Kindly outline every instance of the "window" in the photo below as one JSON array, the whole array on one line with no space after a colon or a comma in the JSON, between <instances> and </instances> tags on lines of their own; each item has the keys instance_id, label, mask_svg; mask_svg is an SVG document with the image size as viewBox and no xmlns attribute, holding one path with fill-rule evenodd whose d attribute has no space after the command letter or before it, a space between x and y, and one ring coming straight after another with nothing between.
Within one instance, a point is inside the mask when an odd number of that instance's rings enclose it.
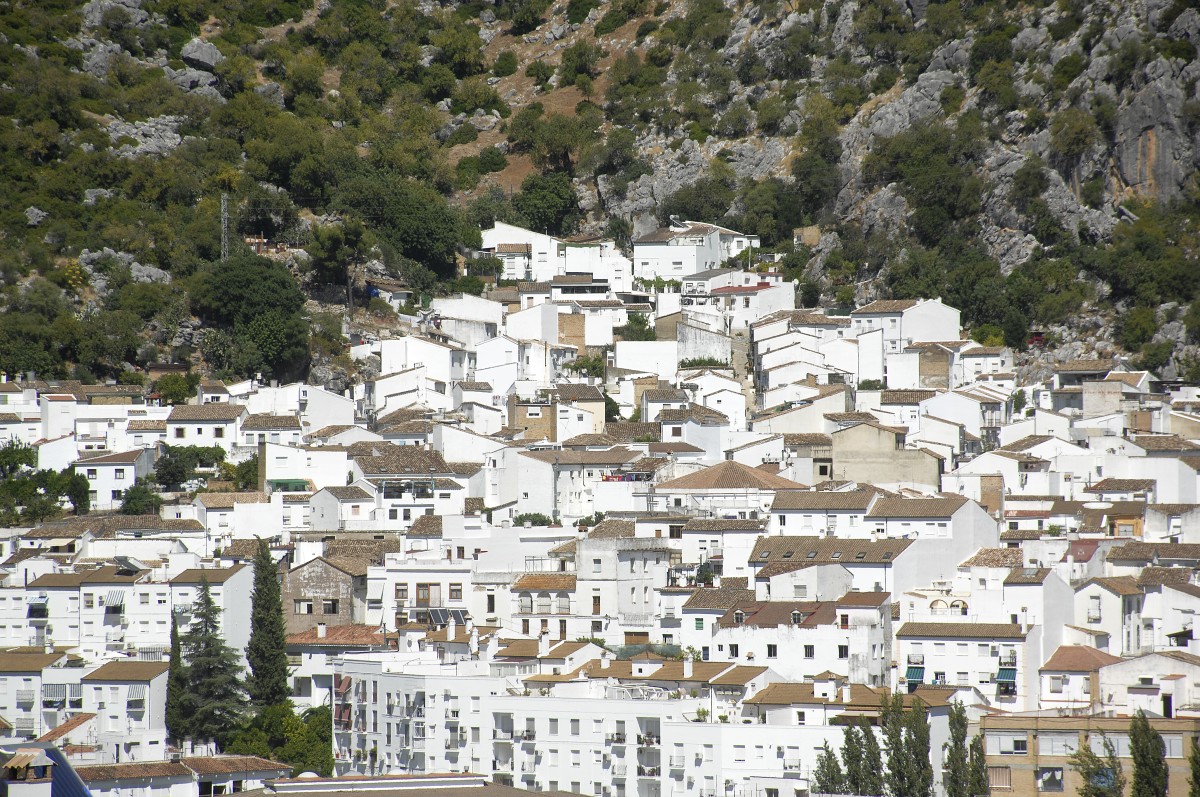
<instances>
[{"instance_id":1,"label":"window","mask_svg":"<svg viewBox=\"0 0 1200 797\"><path fill-rule=\"evenodd\" d=\"M601 559L596 558L592 560L592 573L601 573Z\"/></svg>"},{"instance_id":2,"label":"window","mask_svg":"<svg viewBox=\"0 0 1200 797\"><path fill-rule=\"evenodd\" d=\"M388 510L388 520L394 520L398 519L398 510L394 508Z\"/></svg>"},{"instance_id":3,"label":"window","mask_svg":"<svg viewBox=\"0 0 1200 797\"><path fill-rule=\"evenodd\" d=\"M735 644L731 644L729 647L729 654L731 658L737 658L739 654L739 646Z\"/></svg>"},{"instance_id":4,"label":"window","mask_svg":"<svg viewBox=\"0 0 1200 797\"><path fill-rule=\"evenodd\" d=\"M395 598L399 601L406 601L408 598L408 584L395 584Z\"/></svg>"},{"instance_id":5,"label":"window","mask_svg":"<svg viewBox=\"0 0 1200 797\"><path fill-rule=\"evenodd\" d=\"M671 429L671 437L682 437L682 427L674 426Z\"/></svg>"},{"instance_id":6,"label":"window","mask_svg":"<svg viewBox=\"0 0 1200 797\"><path fill-rule=\"evenodd\" d=\"M463 597L462 586L461 582L456 584L452 583L449 588L449 596L451 601L462 601Z\"/></svg>"},{"instance_id":7,"label":"window","mask_svg":"<svg viewBox=\"0 0 1200 797\"><path fill-rule=\"evenodd\" d=\"M838 645L838 659L848 659L849 653L849 645Z\"/></svg>"},{"instance_id":8,"label":"window","mask_svg":"<svg viewBox=\"0 0 1200 797\"><path fill-rule=\"evenodd\" d=\"M1079 734L1072 732L1053 732L1041 731L1038 735L1038 753L1042 756L1070 756L1079 748Z\"/></svg>"},{"instance_id":9,"label":"window","mask_svg":"<svg viewBox=\"0 0 1200 797\"><path fill-rule=\"evenodd\" d=\"M310 615L314 613L313 602L310 600L294 600L294 613L297 615Z\"/></svg>"},{"instance_id":10,"label":"window","mask_svg":"<svg viewBox=\"0 0 1200 797\"><path fill-rule=\"evenodd\" d=\"M1061 694L1064 690L1065 677L1061 676L1051 676L1049 679L1049 689L1051 693Z\"/></svg>"},{"instance_id":11,"label":"window","mask_svg":"<svg viewBox=\"0 0 1200 797\"><path fill-rule=\"evenodd\" d=\"M322 613L328 615L334 615L338 614L339 602L337 599L326 599L322 601Z\"/></svg>"},{"instance_id":12,"label":"window","mask_svg":"<svg viewBox=\"0 0 1200 797\"><path fill-rule=\"evenodd\" d=\"M119 480L123 480L125 477L125 470L122 468L118 468L114 470L114 475L115 479Z\"/></svg>"},{"instance_id":13,"label":"window","mask_svg":"<svg viewBox=\"0 0 1200 797\"><path fill-rule=\"evenodd\" d=\"M1063 771L1063 767L1039 767L1037 771L1037 787L1039 792L1064 792Z\"/></svg>"},{"instance_id":14,"label":"window","mask_svg":"<svg viewBox=\"0 0 1200 797\"><path fill-rule=\"evenodd\" d=\"M174 428L174 438L185 438L185 429L181 427Z\"/></svg>"},{"instance_id":15,"label":"window","mask_svg":"<svg viewBox=\"0 0 1200 797\"><path fill-rule=\"evenodd\" d=\"M224 438L225 430L223 427L216 427L214 430L214 438Z\"/></svg>"},{"instance_id":16,"label":"window","mask_svg":"<svg viewBox=\"0 0 1200 797\"><path fill-rule=\"evenodd\" d=\"M579 736L581 731L579 719L572 719L570 722L570 734L573 736Z\"/></svg>"},{"instance_id":17,"label":"window","mask_svg":"<svg viewBox=\"0 0 1200 797\"><path fill-rule=\"evenodd\" d=\"M804 645L804 659L811 659L815 658L815 645Z\"/></svg>"},{"instance_id":18,"label":"window","mask_svg":"<svg viewBox=\"0 0 1200 797\"><path fill-rule=\"evenodd\" d=\"M796 722L798 725L802 725L806 724L806 716L805 711L796 711Z\"/></svg>"},{"instance_id":19,"label":"window","mask_svg":"<svg viewBox=\"0 0 1200 797\"><path fill-rule=\"evenodd\" d=\"M986 735L986 754L991 755L1025 755L1028 751L1028 741L1027 734L1020 732L997 732Z\"/></svg>"},{"instance_id":20,"label":"window","mask_svg":"<svg viewBox=\"0 0 1200 797\"><path fill-rule=\"evenodd\" d=\"M558 718L549 718L549 733L552 735L557 735L559 731L559 722Z\"/></svg>"},{"instance_id":21,"label":"window","mask_svg":"<svg viewBox=\"0 0 1200 797\"><path fill-rule=\"evenodd\" d=\"M704 630L704 619L699 617L695 619L695 630L700 630L700 631Z\"/></svg>"},{"instance_id":22,"label":"window","mask_svg":"<svg viewBox=\"0 0 1200 797\"><path fill-rule=\"evenodd\" d=\"M767 658L773 659L777 657L777 645L773 644L767 644Z\"/></svg>"},{"instance_id":23,"label":"window","mask_svg":"<svg viewBox=\"0 0 1200 797\"><path fill-rule=\"evenodd\" d=\"M87 471L87 477L90 481L98 478L98 470L90 467Z\"/></svg>"},{"instance_id":24,"label":"window","mask_svg":"<svg viewBox=\"0 0 1200 797\"><path fill-rule=\"evenodd\" d=\"M991 789L1002 789L1006 790L1011 789L1011 768L1007 766L988 766L988 784Z\"/></svg>"}]
</instances>

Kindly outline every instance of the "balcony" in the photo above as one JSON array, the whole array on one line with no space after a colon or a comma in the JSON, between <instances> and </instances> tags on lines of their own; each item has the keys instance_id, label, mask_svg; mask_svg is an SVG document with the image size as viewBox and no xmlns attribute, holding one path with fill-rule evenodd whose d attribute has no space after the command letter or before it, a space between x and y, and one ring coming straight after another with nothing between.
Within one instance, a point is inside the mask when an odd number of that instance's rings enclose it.
<instances>
[{"instance_id":1,"label":"balcony","mask_svg":"<svg viewBox=\"0 0 1200 797\"><path fill-rule=\"evenodd\" d=\"M911 654L907 656L907 664L910 666L923 666L925 662L925 658L923 654Z\"/></svg>"},{"instance_id":2,"label":"balcony","mask_svg":"<svg viewBox=\"0 0 1200 797\"><path fill-rule=\"evenodd\" d=\"M802 762L798 759L785 759L783 763L783 768L784 772L800 772L802 768Z\"/></svg>"},{"instance_id":3,"label":"balcony","mask_svg":"<svg viewBox=\"0 0 1200 797\"><path fill-rule=\"evenodd\" d=\"M625 778L626 772L626 764L622 763L612 764L611 771L612 777L621 779Z\"/></svg>"},{"instance_id":4,"label":"balcony","mask_svg":"<svg viewBox=\"0 0 1200 797\"><path fill-rule=\"evenodd\" d=\"M637 774L639 778L656 778L660 776L662 770L658 767L639 765L637 768Z\"/></svg>"},{"instance_id":5,"label":"balcony","mask_svg":"<svg viewBox=\"0 0 1200 797\"><path fill-rule=\"evenodd\" d=\"M670 757L669 762L670 769L684 769L686 757L682 755L675 755Z\"/></svg>"},{"instance_id":6,"label":"balcony","mask_svg":"<svg viewBox=\"0 0 1200 797\"><path fill-rule=\"evenodd\" d=\"M493 738L495 741L510 742L513 740L513 730L498 729L494 729L493 734Z\"/></svg>"},{"instance_id":7,"label":"balcony","mask_svg":"<svg viewBox=\"0 0 1200 797\"><path fill-rule=\"evenodd\" d=\"M527 760L521 762L519 766L519 771L523 773L532 773L536 771L537 765L534 761Z\"/></svg>"},{"instance_id":8,"label":"balcony","mask_svg":"<svg viewBox=\"0 0 1200 797\"><path fill-rule=\"evenodd\" d=\"M659 745L661 741L660 737L648 734L639 734L637 738L638 744L641 747L655 747Z\"/></svg>"},{"instance_id":9,"label":"balcony","mask_svg":"<svg viewBox=\"0 0 1200 797\"><path fill-rule=\"evenodd\" d=\"M519 734L519 741L523 743L533 743L536 739L536 732L533 730L525 730Z\"/></svg>"},{"instance_id":10,"label":"balcony","mask_svg":"<svg viewBox=\"0 0 1200 797\"><path fill-rule=\"evenodd\" d=\"M611 745L626 745L626 735L623 733L614 733L605 735L605 743Z\"/></svg>"},{"instance_id":11,"label":"balcony","mask_svg":"<svg viewBox=\"0 0 1200 797\"><path fill-rule=\"evenodd\" d=\"M1012 654L1003 655L999 658L998 667L1017 667L1017 658L1015 653Z\"/></svg>"},{"instance_id":12,"label":"balcony","mask_svg":"<svg viewBox=\"0 0 1200 797\"><path fill-rule=\"evenodd\" d=\"M1097 624L1101 622L1101 613L1097 611L1088 611L1087 616L1087 623Z\"/></svg>"},{"instance_id":13,"label":"balcony","mask_svg":"<svg viewBox=\"0 0 1200 797\"><path fill-rule=\"evenodd\" d=\"M492 763L492 768L494 773L507 773L513 771L513 763L511 759L505 760L500 760L494 759Z\"/></svg>"},{"instance_id":14,"label":"balcony","mask_svg":"<svg viewBox=\"0 0 1200 797\"><path fill-rule=\"evenodd\" d=\"M410 705L406 707L406 714L410 717L425 717L425 707L423 703L418 705Z\"/></svg>"},{"instance_id":15,"label":"balcony","mask_svg":"<svg viewBox=\"0 0 1200 797\"><path fill-rule=\"evenodd\" d=\"M37 695L36 690L18 690L16 693L16 701L18 705L31 705L35 702Z\"/></svg>"},{"instance_id":16,"label":"balcony","mask_svg":"<svg viewBox=\"0 0 1200 797\"><path fill-rule=\"evenodd\" d=\"M426 749L426 744L427 740L426 737L412 737L410 741L411 742L410 746L413 751L422 751Z\"/></svg>"}]
</instances>

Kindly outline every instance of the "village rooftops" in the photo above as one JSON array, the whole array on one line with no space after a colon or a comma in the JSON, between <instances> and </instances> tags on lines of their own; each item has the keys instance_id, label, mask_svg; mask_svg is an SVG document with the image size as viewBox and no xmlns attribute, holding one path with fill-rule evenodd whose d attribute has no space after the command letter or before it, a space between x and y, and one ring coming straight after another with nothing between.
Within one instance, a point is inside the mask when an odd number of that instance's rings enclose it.
<instances>
[{"instance_id":1,"label":"village rooftops","mask_svg":"<svg viewBox=\"0 0 1200 797\"><path fill-rule=\"evenodd\" d=\"M1041 672L1073 672L1084 673L1097 671L1103 666L1121 661L1120 658L1090 646L1080 645L1064 645L1059 647L1040 669Z\"/></svg>"},{"instance_id":2,"label":"village rooftops","mask_svg":"<svg viewBox=\"0 0 1200 797\"><path fill-rule=\"evenodd\" d=\"M277 415L265 414L251 414L244 419L242 425L242 431L271 431L300 430L301 426L299 418L294 415Z\"/></svg>"},{"instance_id":3,"label":"village rooftops","mask_svg":"<svg viewBox=\"0 0 1200 797\"><path fill-rule=\"evenodd\" d=\"M877 492L866 489L844 491L799 491L795 490L777 493L771 507L773 511L786 510L815 511L854 511L863 514L876 498Z\"/></svg>"},{"instance_id":4,"label":"village rooftops","mask_svg":"<svg viewBox=\"0 0 1200 797\"><path fill-rule=\"evenodd\" d=\"M196 405L177 405L172 408L168 418L168 423L191 422L207 422L226 423L235 421L247 411L243 405L220 402Z\"/></svg>"},{"instance_id":5,"label":"village rooftops","mask_svg":"<svg viewBox=\"0 0 1200 797\"><path fill-rule=\"evenodd\" d=\"M886 564L891 562L911 545L913 541L906 539L892 539L866 540L811 536L770 536L760 538L751 553L748 561L753 566L774 563L832 564L854 565L859 564Z\"/></svg>"},{"instance_id":6,"label":"village rooftops","mask_svg":"<svg viewBox=\"0 0 1200 797\"><path fill-rule=\"evenodd\" d=\"M715 465L657 485L655 490L737 490L752 489L772 491L798 489L803 489L804 485L763 471L735 461L728 460Z\"/></svg>"},{"instance_id":7,"label":"village rooftops","mask_svg":"<svg viewBox=\"0 0 1200 797\"><path fill-rule=\"evenodd\" d=\"M1018 624L996 623L934 622L909 622L903 624L897 633L897 637L917 638L964 639L1025 639L1028 633Z\"/></svg>"},{"instance_id":8,"label":"village rooftops","mask_svg":"<svg viewBox=\"0 0 1200 797\"><path fill-rule=\"evenodd\" d=\"M167 662L135 661L113 661L105 664L82 678L83 681L148 682L167 672L169 666Z\"/></svg>"},{"instance_id":9,"label":"village rooftops","mask_svg":"<svg viewBox=\"0 0 1200 797\"><path fill-rule=\"evenodd\" d=\"M136 449L131 451L102 454L82 457L73 463L76 466L113 465L133 465L144 453L144 449Z\"/></svg>"},{"instance_id":10,"label":"village rooftops","mask_svg":"<svg viewBox=\"0 0 1200 797\"><path fill-rule=\"evenodd\" d=\"M890 314L901 313L917 306L921 303L916 300L877 300L850 312L852 316L859 315Z\"/></svg>"}]
</instances>

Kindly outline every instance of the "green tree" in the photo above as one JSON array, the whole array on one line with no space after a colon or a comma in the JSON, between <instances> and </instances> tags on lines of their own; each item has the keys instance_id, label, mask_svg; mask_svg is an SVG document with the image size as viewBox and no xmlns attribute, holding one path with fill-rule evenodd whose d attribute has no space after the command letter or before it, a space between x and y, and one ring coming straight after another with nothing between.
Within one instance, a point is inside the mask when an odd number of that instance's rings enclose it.
<instances>
[{"instance_id":1,"label":"green tree","mask_svg":"<svg viewBox=\"0 0 1200 797\"><path fill-rule=\"evenodd\" d=\"M1028 400L1026 392L1024 389L1018 389L1013 396L1013 414L1020 413L1025 409Z\"/></svg>"},{"instance_id":2,"label":"green tree","mask_svg":"<svg viewBox=\"0 0 1200 797\"><path fill-rule=\"evenodd\" d=\"M889 793L895 797L910 797L914 780L913 763L909 760L905 742L905 715L902 696L897 691L889 698L884 696L881 706L880 723L884 740L884 748L887 758L884 779Z\"/></svg>"},{"instance_id":3,"label":"green tree","mask_svg":"<svg viewBox=\"0 0 1200 797\"><path fill-rule=\"evenodd\" d=\"M15 476L24 469L37 467L37 454L34 448L14 439L8 441L4 446L0 447L0 480L6 480Z\"/></svg>"},{"instance_id":4,"label":"green tree","mask_svg":"<svg viewBox=\"0 0 1200 797\"><path fill-rule=\"evenodd\" d=\"M845 727L841 752L842 760L842 768L846 793L863 794L859 790L863 777L863 740L862 733L856 724L850 723Z\"/></svg>"},{"instance_id":5,"label":"green tree","mask_svg":"<svg viewBox=\"0 0 1200 797\"><path fill-rule=\"evenodd\" d=\"M884 795L884 769L879 741L874 728L863 716L859 720L859 735L862 742L862 762L858 781L855 793L863 795Z\"/></svg>"},{"instance_id":6,"label":"green tree","mask_svg":"<svg viewBox=\"0 0 1200 797\"><path fill-rule=\"evenodd\" d=\"M952 701L950 705L949 718L950 741L944 745L945 751L945 767L943 775L943 783L947 797L978 797L969 792L969 779L968 775L969 759L967 736L968 721L965 708L960 701Z\"/></svg>"},{"instance_id":7,"label":"green tree","mask_svg":"<svg viewBox=\"0 0 1200 797\"><path fill-rule=\"evenodd\" d=\"M1123 797L1127 781L1111 741L1102 735L1104 755L1100 755L1093 751L1090 740L1086 740L1070 758L1071 765L1079 775L1081 782L1078 792L1079 797Z\"/></svg>"},{"instance_id":8,"label":"green tree","mask_svg":"<svg viewBox=\"0 0 1200 797\"><path fill-rule=\"evenodd\" d=\"M1188 755L1189 777L1188 781L1189 785L1188 797L1200 797L1200 742L1199 744L1193 736L1193 743Z\"/></svg>"},{"instance_id":9,"label":"green tree","mask_svg":"<svg viewBox=\"0 0 1200 797\"><path fill-rule=\"evenodd\" d=\"M969 749L968 776L968 787L967 792L970 797L985 797L990 793L990 789L983 738L981 734L976 734L971 741Z\"/></svg>"},{"instance_id":10,"label":"green tree","mask_svg":"<svg viewBox=\"0 0 1200 797\"><path fill-rule=\"evenodd\" d=\"M195 617L188 631L180 640L187 664L187 679L191 698L190 713L187 721L188 735L193 742L223 742L227 736L237 728L244 712L245 694L240 680L241 670L236 652L227 646L221 634L220 609L213 601L210 585L206 577L202 576L194 607Z\"/></svg>"},{"instance_id":11,"label":"green tree","mask_svg":"<svg viewBox=\"0 0 1200 797\"><path fill-rule=\"evenodd\" d=\"M846 781L837 757L826 741L821 752L818 756L810 790L822 794L846 794Z\"/></svg>"},{"instance_id":12,"label":"green tree","mask_svg":"<svg viewBox=\"0 0 1200 797\"><path fill-rule=\"evenodd\" d=\"M1130 727L1130 746L1132 762L1132 784L1131 797L1166 797L1168 788L1168 770L1165 754L1165 747L1162 737L1150 724L1143 711L1139 709L1133 717Z\"/></svg>"},{"instance_id":13,"label":"green tree","mask_svg":"<svg viewBox=\"0 0 1200 797\"><path fill-rule=\"evenodd\" d=\"M191 715L191 696L189 692L187 671L182 658L180 637L176 617L172 611L170 643L170 653L165 714L165 722L169 736L177 745L190 735L189 719Z\"/></svg>"},{"instance_id":14,"label":"green tree","mask_svg":"<svg viewBox=\"0 0 1200 797\"><path fill-rule=\"evenodd\" d=\"M930 756L930 727L927 710L923 701L918 698L913 700L909 709L906 713L905 742L906 755L912 765L912 789L907 793L914 797L932 797L935 778Z\"/></svg>"},{"instance_id":15,"label":"green tree","mask_svg":"<svg viewBox=\"0 0 1200 797\"><path fill-rule=\"evenodd\" d=\"M581 216L575 191L567 174L560 172L548 175L531 174L523 180L520 191L512 199L513 207L523 218L530 229L553 235L564 235L573 231Z\"/></svg>"},{"instance_id":16,"label":"green tree","mask_svg":"<svg viewBox=\"0 0 1200 797\"><path fill-rule=\"evenodd\" d=\"M139 481L123 492L120 512L125 515L145 515L158 514L162 504L162 500L145 479Z\"/></svg>"},{"instance_id":17,"label":"green tree","mask_svg":"<svg viewBox=\"0 0 1200 797\"><path fill-rule=\"evenodd\" d=\"M260 539L257 554L254 561L254 585L251 597L251 635L245 652L251 673L248 685L249 696L253 704L261 708L285 702L289 697L287 656L285 651L286 637L277 567L265 539Z\"/></svg>"},{"instance_id":18,"label":"green tree","mask_svg":"<svg viewBox=\"0 0 1200 797\"><path fill-rule=\"evenodd\" d=\"M614 328L614 333L620 336L623 340L634 341L652 341L657 339L655 329L650 325L646 314L634 313L628 315L627 324Z\"/></svg>"},{"instance_id":19,"label":"green tree","mask_svg":"<svg viewBox=\"0 0 1200 797\"><path fill-rule=\"evenodd\" d=\"M349 269L362 260L365 230L361 222L351 219L340 224L318 225L312 228L312 241L306 248L317 279L322 282L342 285L346 283Z\"/></svg>"},{"instance_id":20,"label":"green tree","mask_svg":"<svg viewBox=\"0 0 1200 797\"><path fill-rule=\"evenodd\" d=\"M317 709L310 709L298 716L289 700L284 702L263 708L233 735L227 748L228 752L245 755L253 755L285 762L293 767L293 777L307 771L326 777L332 772L332 739L321 723L332 726L330 709L324 706Z\"/></svg>"}]
</instances>

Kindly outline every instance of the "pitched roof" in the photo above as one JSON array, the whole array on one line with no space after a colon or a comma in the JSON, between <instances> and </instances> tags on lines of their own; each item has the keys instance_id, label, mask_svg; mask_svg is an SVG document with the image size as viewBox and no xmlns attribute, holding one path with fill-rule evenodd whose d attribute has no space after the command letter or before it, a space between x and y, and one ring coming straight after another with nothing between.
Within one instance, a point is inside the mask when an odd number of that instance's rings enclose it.
<instances>
[{"instance_id":1,"label":"pitched roof","mask_svg":"<svg viewBox=\"0 0 1200 797\"><path fill-rule=\"evenodd\" d=\"M182 763L167 761L146 761L99 765L87 765L75 766L74 770L85 783L105 782L126 779L137 779L175 777L191 779L194 773Z\"/></svg>"},{"instance_id":2,"label":"pitched roof","mask_svg":"<svg viewBox=\"0 0 1200 797\"><path fill-rule=\"evenodd\" d=\"M582 449L556 450L551 449L521 451L520 455L549 464L556 465L582 466L591 465L604 466L602 465L614 466L626 464L640 458L640 453L621 446L609 449L596 450Z\"/></svg>"},{"instance_id":3,"label":"pitched roof","mask_svg":"<svg viewBox=\"0 0 1200 797\"><path fill-rule=\"evenodd\" d=\"M772 510L850 511L865 512L875 498L876 491L859 489L847 491L800 491L794 490L776 493L772 506Z\"/></svg>"},{"instance_id":4,"label":"pitched roof","mask_svg":"<svg viewBox=\"0 0 1200 797\"><path fill-rule=\"evenodd\" d=\"M205 579L211 584L222 584L246 566L242 562L227 568L198 568L188 569L183 571L170 580L172 584L199 584L201 579Z\"/></svg>"},{"instance_id":5,"label":"pitched roof","mask_svg":"<svg viewBox=\"0 0 1200 797\"><path fill-rule=\"evenodd\" d=\"M1122 596L1133 596L1142 594L1142 590L1138 586L1136 580L1131 576L1119 576L1115 577L1096 577L1088 580L1076 588L1076 593L1094 583L1109 591Z\"/></svg>"},{"instance_id":6,"label":"pitched roof","mask_svg":"<svg viewBox=\"0 0 1200 797\"><path fill-rule=\"evenodd\" d=\"M922 622L909 622L903 624L897 633L897 637L920 637L953 639L957 638L980 639L1025 639L1026 633L1019 624L998 623Z\"/></svg>"},{"instance_id":7,"label":"pitched roof","mask_svg":"<svg viewBox=\"0 0 1200 797\"><path fill-rule=\"evenodd\" d=\"M1058 648L1039 670L1043 672L1049 671L1070 672L1094 672L1103 666L1122 660L1118 657L1085 645L1063 645Z\"/></svg>"},{"instance_id":8,"label":"pitched roof","mask_svg":"<svg viewBox=\"0 0 1200 797\"><path fill-rule=\"evenodd\" d=\"M315 627L305 631L288 635L285 642L290 646L366 647L379 647L387 645L387 635L379 630L378 625L348 624L326 626L324 637L319 634L319 629Z\"/></svg>"},{"instance_id":9,"label":"pitched roof","mask_svg":"<svg viewBox=\"0 0 1200 797\"><path fill-rule=\"evenodd\" d=\"M603 402L604 396L597 387L590 385L570 383L558 383L553 390L561 401L570 401Z\"/></svg>"},{"instance_id":10,"label":"pitched roof","mask_svg":"<svg viewBox=\"0 0 1200 797\"><path fill-rule=\"evenodd\" d=\"M684 609L703 610L727 610L740 602L753 601L755 597L755 590L727 587L705 588L696 590L684 604Z\"/></svg>"},{"instance_id":11,"label":"pitched roof","mask_svg":"<svg viewBox=\"0 0 1200 797\"><path fill-rule=\"evenodd\" d=\"M653 438L658 441L661 437L661 427L659 423L649 422L614 421L616 422L606 422L604 429L604 434L615 439L620 442L633 442L637 439Z\"/></svg>"},{"instance_id":12,"label":"pitched roof","mask_svg":"<svg viewBox=\"0 0 1200 797\"><path fill-rule=\"evenodd\" d=\"M891 562L912 544L912 540L904 539L847 539L813 536L770 536L759 539L748 559L750 564L764 566L757 574L761 577L768 575L767 567L783 564L879 564Z\"/></svg>"},{"instance_id":13,"label":"pitched roof","mask_svg":"<svg viewBox=\"0 0 1200 797\"><path fill-rule=\"evenodd\" d=\"M441 453L414 445L403 446L385 442L373 441L365 441L352 444L349 448L349 455L355 459L364 474L445 474L451 472Z\"/></svg>"},{"instance_id":14,"label":"pitched roof","mask_svg":"<svg viewBox=\"0 0 1200 797\"><path fill-rule=\"evenodd\" d=\"M660 423L664 423L693 421L701 425L722 424L728 423L729 419L726 415L708 407L693 403L682 409L675 409L669 408L660 410L654 420Z\"/></svg>"},{"instance_id":15,"label":"pitched roof","mask_svg":"<svg viewBox=\"0 0 1200 797\"><path fill-rule=\"evenodd\" d=\"M960 495L943 495L935 498L905 498L881 497L868 512L868 517L917 518L949 518L970 500Z\"/></svg>"},{"instance_id":16,"label":"pitched roof","mask_svg":"<svg viewBox=\"0 0 1200 797\"><path fill-rule=\"evenodd\" d=\"M785 447L808 446L828 446L832 445L832 436L822 433L784 433L784 440Z\"/></svg>"},{"instance_id":17,"label":"pitched roof","mask_svg":"<svg viewBox=\"0 0 1200 797\"><path fill-rule=\"evenodd\" d=\"M1131 541L1121 545L1115 546L1109 550L1106 559L1110 561L1139 561L1150 562L1156 559L1179 560L1200 560L1200 544L1193 543L1161 544Z\"/></svg>"},{"instance_id":18,"label":"pitched roof","mask_svg":"<svg viewBox=\"0 0 1200 797\"><path fill-rule=\"evenodd\" d=\"M231 508L236 504L250 504L267 503L271 500L265 493L253 491L251 492L214 493L201 493L196 496L197 500L208 509L224 509Z\"/></svg>"},{"instance_id":19,"label":"pitched roof","mask_svg":"<svg viewBox=\"0 0 1200 797\"><path fill-rule=\"evenodd\" d=\"M0 673L37 672L55 663L64 656L60 653L20 653L2 652L0 656Z\"/></svg>"},{"instance_id":20,"label":"pitched roof","mask_svg":"<svg viewBox=\"0 0 1200 797\"><path fill-rule=\"evenodd\" d=\"M1100 372L1108 372L1112 367L1112 361L1104 359L1078 359L1070 360L1059 364L1054 368L1059 372L1077 373Z\"/></svg>"},{"instance_id":21,"label":"pitched roof","mask_svg":"<svg viewBox=\"0 0 1200 797\"><path fill-rule=\"evenodd\" d=\"M769 522L769 518L729 518L725 519L691 519L684 526L684 531L699 531L708 532L731 531L745 531L762 533L766 532Z\"/></svg>"},{"instance_id":22,"label":"pitched roof","mask_svg":"<svg viewBox=\"0 0 1200 797\"><path fill-rule=\"evenodd\" d=\"M219 755L200 757L183 757L180 762L199 775L213 775L273 771L286 772L290 773L292 769L291 765L251 755Z\"/></svg>"},{"instance_id":23,"label":"pitched roof","mask_svg":"<svg viewBox=\"0 0 1200 797\"><path fill-rule=\"evenodd\" d=\"M166 419L130 419L126 425L126 431L166 431Z\"/></svg>"},{"instance_id":24,"label":"pitched roof","mask_svg":"<svg viewBox=\"0 0 1200 797\"><path fill-rule=\"evenodd\" d=\"M898 313L915 307L920 303L916 300L877 300L851 311L851 315L857 315L883 313Z\"/></svg>"},{"instance_id":25,"label":"pitched roof","mask_svg":"<svg viewBox=\"0 0 1200 797\"><path fill-rule=\"evenodd\" d=\"M358 501L367 500L371 498L370 494L361 487L354 485L346 486L332 486L324 488L324 491L331 495L340 502L345 501Z\"/></svg>"},{"instance_id":26,"label":"pitched roof","mask_svg":"<svg viewBox=\"0 0 1200 797\"><path fill-rule=\"evenodd\" d=\"M1020 548L1000 547L1002 548L981 548L971 557L962 563L961 567L973 567L971 566L1006 568L1020 567L1023 563L1023 554Z\"/></svg>"},{"instance_id":27,"label":"pitched roof","mask_svg":"<svg viewBox=\"0 0 1200 797\"><path fill-rule=\"evenodd\" d=\"M1131 436L1129 441L1147 451L1194 451L1200 449L1199 446L1176 434L1145 434Z\"/></svg>"},{"instance_id":28,"label":"pitched roof","mask_svg":"<svg viewBox=\"0 0 1200 797\"><path fill-rule=\"evenodd\" d=\"M512 591L574 591L576 587L576 575L563 573L528 573L518 578L512 587Z\"/></svg>"},{"instance_id":29,"label":"pitched roof","mask_svg":"<svg viewBox=\"0 0 1200 797\"><path fill-rule=\"evenodd\" d=\"M242 416L246 411L245 406L223 402L212 402L198 405L177 405L173 407L167 419L169 423L190 422L231 422Z\"/></svg>"},{"instance_id":30,"label":"pitched roof","mask_svg":"<svg viewBox=\"0 0 1200 797\"><path fill-rule=\"evenodd\" d=\"M1137 586L1158 586L1170 584L1186 584L1190 583L1192 572L1190 568L1180 567L1161 567L1149 566L1142 569L1136 580Z\"/></svg>"},{"instance_id":31,"label":"pitched roof","mask_svg":"<svg viewBox=\"0 0 1200 797\"><path fill-rule=\"evenodd\" d=\"M169 667L168 662L130 661L112 661L101 666L82 678L83 681L111 681L134 682L147 682L166 673Z\"/></svg>"},{"instance_id":32,"label":"pitched roof","mask_svg":"<svg viewBox=\"0 0 1200 797\"><path fill-rule=\"evenodd\" d=\"M70 732L79 728L96 717L95 713L80 712L73 715L68 719L43 735L36 740L39 742L53 742L68 735Z\"/></svg>"},{"instance_id":33,"label":"pitched roof","mask_svg":"<svg viewBox=\"0 0 1200 797\"><path fill-rule=\"evenodd\" d=\"M665 490L713 490L746 489L777 490L800 489L803 485L732 460L728 460L715 465L660 484L656 489Z\"/></svg>"},{"instance_id":34,"label":"pitched roof","mask_svg":"<svg viewBox=\"0 0 1200 797\"><path fill-rule=\"evenodd\" d=\"M609 518L602 521L589 530L588 539L610 539L635 537L635 522L631 521Z\"/></svg>"},{"instance_id":35,"label":"pitched roof","mask_svg":"<svg viewBox=\"0 0 1200 797\"><path fill-rule=\"evenodd\" d=\"M1134 479L1106 478L1086 488L1083 492L1094 493L1117 492L1128 492L1150 490L1154 489L1157 483L1155 479Z\"/></svg>"},{"instance_id":36,"label":"pitched roof","mask_svg":"<svg viewBox=\"0 0 1200 797\"><path fill-rule=\"evenodd\" d=\"M265 414L251 414L244 419L242 425L242 431L291 430L299 430L301 426L299 417L294 415L278 415L263 413Z\"/></svg>"},{"instance_id":37,"label":"pitched roof","mask_svg":"<svg viewBox=\"0 0 1200 797\"><path fill-rule=\"evenodd\" d=\"M937 392L933 390L922 390L915 389L911 390L882 390L880 401L881 405L909 405L918 404L937 395Z\"/></svg>"},{"instance_id":38,"label":"pitched roof","mask_svg":"<svg viewBox=\"0 0 1200 797\"><path fill-rule=\"evenodd\" d=\"M82 457L75 461L74 465L79 466L108 465L132 465L145 453L145 449L137 449L130 451L109 453Z\"/></svg>"}]
</instances>

